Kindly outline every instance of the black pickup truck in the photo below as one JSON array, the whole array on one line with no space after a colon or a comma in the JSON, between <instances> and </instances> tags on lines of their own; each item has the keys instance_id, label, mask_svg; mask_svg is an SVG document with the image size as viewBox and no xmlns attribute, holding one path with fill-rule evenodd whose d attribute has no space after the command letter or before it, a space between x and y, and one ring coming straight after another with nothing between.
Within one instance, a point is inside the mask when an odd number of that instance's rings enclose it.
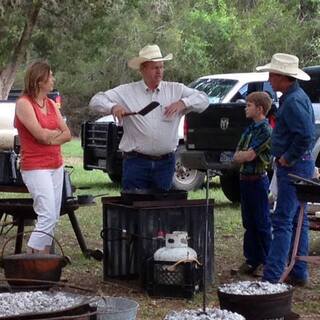
<instances>
[{"instance_id":1,"label":"black pickup truck","mask_svg":"<svg viewBox=\"0 0 320 320\"><path fill-rule=\"evenodd\" d=\"M89 121L82 125L81 141L84 152L83 164L85 170L91 170L95 169L102 170L107 173L112 181L116 182L120 182L121 178L121 172L122 154L118 147L123 131L122 127L114 124L112 116L106 116L95 122ZM211 104L227 104L231 102L235 102L235 106L239 105L239 101L243 101L248 92L259 90L264 90L269 92L276 101L276 96L267 80L269 74L265 73L238 73L236 74L219 74L202 77L196 80L188 86L207 93ZM205 175L202 171L184 166L181 161L181 155L185 150L184 137L187 127L183 117L180 122L178 131L179 143L176 152L176 168L173 180L173 188L188 191L201 187L205 179Z\"/></svg>"},{"instance_id":2,"label":"black pickup truck","mask_svg":"<svg viewBox=\"0 0 320 320\"><path fill-rule=\"evenodd\" d=\"M200 114L189 114L186 118L187 125L186 146L186 151L181 153L182 163L187 167L201 170L205 170L209 169L211 175L219 175L222 189L225 195L230 201L235 202L240 200L239 183L239 168L233 164L232 160L235 149L242 133L244 129L249 123L244 111L245 103L220 103L216 104L211 104L207 110ZM317 141L313 153L316 160L316 166L320 165L320 83L320 66L308 67L303 70L311 76L311 82L300 81L301 86L309 96L313 104L316 120L316 129Z\"/></svg>"},{"instance_id":3,"label":"black pickup truck","mask_svg":"<svg viewBox=\"0 0 320 320\"><path fill-rule=\"evenodd\" d=\"M61 105L61 97L59 92L57 89L53 89L48 95L48 97L54 101L58 106L59 108ZM22 92L22 90L20 89L11 89L8 96L7 101L11 101L15 102L20 96Z\"/></svg>"}]
</instances>

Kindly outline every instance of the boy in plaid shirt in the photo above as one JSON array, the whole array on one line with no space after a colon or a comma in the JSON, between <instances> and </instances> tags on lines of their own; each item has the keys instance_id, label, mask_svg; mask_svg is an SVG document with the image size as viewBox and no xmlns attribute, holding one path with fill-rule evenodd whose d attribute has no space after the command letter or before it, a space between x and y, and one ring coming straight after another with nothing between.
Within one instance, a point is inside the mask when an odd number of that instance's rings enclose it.
<instances>
[{"instance_id":1,"label":"boy in plaid shirt","mask_svg":"<svg viewBox=\"0 0 320 320\"><path fill-rule=\"evenodd\" d=\"M234 162L240 164L241 211L242 215L243 226L245 230L243 244L243 251L246 262L240 266L238 272L244 274L258 275L265 262L269 249L271 241L271 221L268 198L269 182L266 170L271 162L271 155L270 151L271 143L271 130L266 115L270 109L272 104L272 100L268 94L264 92L253 92L247 96L247 102L245 110L247 118L252 119L253 123L246 128L241 137L234 156Z\"/></svg>"}]
</instances>

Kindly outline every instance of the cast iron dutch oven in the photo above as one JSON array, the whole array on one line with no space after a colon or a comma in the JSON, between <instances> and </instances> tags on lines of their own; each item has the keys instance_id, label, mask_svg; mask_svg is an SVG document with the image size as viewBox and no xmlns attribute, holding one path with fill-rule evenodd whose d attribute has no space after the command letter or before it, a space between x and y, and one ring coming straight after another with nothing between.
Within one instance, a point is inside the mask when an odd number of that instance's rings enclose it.
<instances>
[{"instance_id":1,"label":"cast iron dutch oven","mask_svg":"<svg viewBox=\"0 0 320 320\"><path fill-rule=\"evenodd\" d=\"M4 250L9 241L13 239L14 237L9 238L5 243L2 249L0 260L0 265L4 270L4 274L7 281L11 286L43 287L47 288L52 286L52 282L58 282L61 276L62 268L66 266L70 261L69 257L65 256L64 255L62 248L59 242L51 235L41 231L32 231L34 232L38 232L46 234L52 237L58 245L61 251L62 255L55 254L35 253L30 254L26 253L17 254L4 256ZM30 234L31 232L25 232ZM47 284L46 281L50 281Z\"/></svg>"},{"instance_id":2,"label":"cast iron dutch oven","mask_svg":"<svg viewBox=\"0 0 320 320\"><path fill-rule=\"evenodd\" d=\"M238 313L245 317L246 320L259 320L284 318L292 313L291 308L293 292L293 287L288 284L288 290L284 292L271 294L257 295L248 295L234 294L223 292L218 289L218 296L220 304L220 308L223 309ZM257 285L254 282L253 285Z\"/></svg>"}]
</instances>

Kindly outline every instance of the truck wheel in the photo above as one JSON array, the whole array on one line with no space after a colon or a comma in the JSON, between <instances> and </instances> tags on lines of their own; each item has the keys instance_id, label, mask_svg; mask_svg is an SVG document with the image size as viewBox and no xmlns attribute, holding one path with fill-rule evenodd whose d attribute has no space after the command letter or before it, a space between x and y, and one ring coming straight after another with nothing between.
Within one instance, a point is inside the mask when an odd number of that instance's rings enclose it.
<instances>
[{"instance_id":1,"label":"truck wheel","mask_svg":"<svg viewBox=\"0 0 320 320\"><path fill-rule=\"evenodd\" d=\"M232 173L225 173L221 176L220 177L220 182L222 190L227 199L231 201L232 202L240 202L240 191L239 174L238 172L234 172Z\"/></svg>"},{"instance_id":2,"label":"truck wheel","mask_svg":"<svg viewBox=\"0 0 320 320\"><path fill-rule=\"evenodd\" d=\"M176 160L175 171L172 184L174 189L181 190L189 191L197 189L201 187L204 183L205 177L205 173L195 169L191 169L184 167L181 161L181 159L180 152L183 150L184 146L179 146L175 154Z\"/></svg>"},{"instance_id":3,"label":"truck wheel","mask_svg":"<svg viewBox=\"0 0 320 320\"><path fill-rule=\"evenodd\" d=\"M111 173L108 174L111 181L117 184L121 184L121 174Z\"/></svg>"}]
</instances>

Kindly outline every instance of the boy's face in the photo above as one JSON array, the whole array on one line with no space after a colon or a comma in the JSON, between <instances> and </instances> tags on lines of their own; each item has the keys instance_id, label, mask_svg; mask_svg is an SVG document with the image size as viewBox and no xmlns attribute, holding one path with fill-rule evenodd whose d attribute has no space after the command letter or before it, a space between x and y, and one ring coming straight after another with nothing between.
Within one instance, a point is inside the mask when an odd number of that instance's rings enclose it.
<instances>
[{"instance_id":1,"label":"boy's face","mask_svg":"<svg viewBox=\"0 0 320 320\"><path fill-rule=\"evenodd\" d=\"M255 120L259 118L261 116L262 112L263 111L261 106L256 106L256 104L250 101L247 101L245 110L246 116L247 118Z\"/></svg>"}]
</instances>

